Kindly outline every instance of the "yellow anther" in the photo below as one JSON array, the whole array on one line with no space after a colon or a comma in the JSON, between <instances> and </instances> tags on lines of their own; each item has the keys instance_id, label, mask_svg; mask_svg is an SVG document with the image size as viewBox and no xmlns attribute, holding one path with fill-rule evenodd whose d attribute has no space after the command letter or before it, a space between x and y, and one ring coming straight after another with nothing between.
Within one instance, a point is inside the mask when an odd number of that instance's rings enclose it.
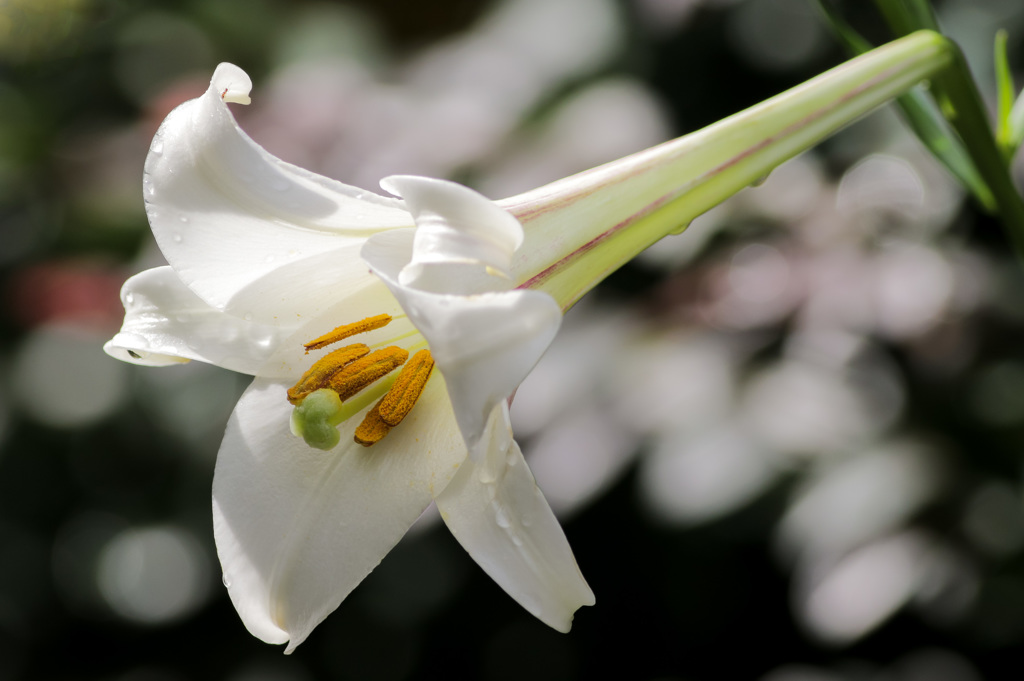
<instances>
[{"instance_id":1,"label":"yellow anther","mask_svg":"<svg viewBox=\"0 0 1024 681\"><path fill-rule=\"evenodd\" d=\"M331 352L314 363L303 375L295 385L287 391L288 400L293 404L298 404L308 395L317 390L328 386L331 377L341 371L349 364L369 354L369 347L363 344L353 344Z\"/></svg>"},{"instance_id":2,"label":"yellow anther","mask_svg":"<svg viewBox=\"0 0 1024 681\"><path fill-rule=\"evenodd\" d=\"M349 364L329 378L327 387L337 392L342 401L346 400L403 364L408 357L408 351L394 346L390 346L371 353Z\"/></svg>"},{"instance_id":3,"label":"yellow anther","mask_svg":"<svg viewBox=\"0 0 1024 681\"><path fill-rule=\"evenodd\" d=\"M309 446L328 450L337 443L337 425L362 410L364 406L387 389L385 384L353 400L358 393L404 364L409 357L408 351L396 346L390 346L371 352L365 344L352 344L329 353L316 362L287 393L288 400L296 406L292 416L293 433L301 435ZM363 421L354 432L354 441L368 447L380 441L408 415L420 396L432 372L434 361L429 351L421 350L414 355L410 363L395 378L389 390L366 414ZM339 327L305 344L306 352L322 348L355 335L384 327L392 321L391 315L382 314Z\"/></svg>"},{"instance_id":4,"label":"yellow anther","mask_svg":"<svg viewBox=\"0 0 1024 681\"><path fill-rule=\"evenodd\" d=\"M382 399L378 405L377 409L383 422L392 427L397 426L408 414L416 403L428 380L434 365L431 353L425 349L416 353L403 368L389 391Z\"/></svg>"},{"instance_id":5,"label":"yellow anther","mask_svg":"<svg viewBox=\"0 0 1024 681\"><path fill-rule=\"evenodd\" d=\"M382 419L379 412L380 402L371 409L367 413L363 421L356 429L354 433L354 439L356 443L368 447L378 442L386 436L392 427Z\"/></svg>"},{"instance_id":6,"label":"yellow anther","mask_svg":"<svg viewBox=\"0 0 1024 681\"><path fill-rule=\"evenodd\" d=\"M385 314L380 314L360 321L338 327L324 335L304 344L306 352L322 348L355 335L381 328L390 323L392 316Z\"/></svg>"}]
</instances>

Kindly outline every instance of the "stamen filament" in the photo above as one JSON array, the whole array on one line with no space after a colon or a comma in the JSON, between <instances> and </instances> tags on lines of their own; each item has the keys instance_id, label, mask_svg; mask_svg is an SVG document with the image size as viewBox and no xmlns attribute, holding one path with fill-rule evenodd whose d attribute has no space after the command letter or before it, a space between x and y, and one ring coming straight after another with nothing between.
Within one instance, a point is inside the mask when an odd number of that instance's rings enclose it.
<instances>
[{"instance_id":1,"label":"stamen filament","mask_svg":"<svg viewBox=\"0 0 1024 681\"><path fill-rule=\"evenodd\" d=\"M416 353L403 368L390 390L378 404L376 408L382 421L391 427L397 426L408 414L416 403L426 384L432 371L434 364L431 353L425 349Z\"/></svg>"},{"instance_id":2,"label":"stamen filament","mask_svg":"<svg viewBox=\"0 0 1024 681\"><path fill-rule=\"evenodd\" d=\"M366 318L360 321L340 326L329 332L305 344L304 347L307 354L312 350L319 349L340 341L355 335L384 327L392 321L392 317L386 313Z\"/></svg>"},{"instance_id":3,"label":"stamen filament","mask_svg":"<svg viewBox=\"0 0 1024 681\"><path fill-rule=\"evenodd\" d=\"M288 400L293 404L298 404L309 394L328 385L331 377L353 362L369 354L369 347L364 344L358 343L335 350L316 361L303 375L295 385L287 391Z\"/></svg>"},{"instance_id":4,"label":"stamen filament","mask_svg":"<svg viewBox=\"0 0 1024 681\"><path fill-rule=\"evenodd\" d=\"M394 346L390 346L371 353L347 365L340 371L330 377L327 386L338 393L339 397L343 401L348 399L372 383L383 377L404 363L408 357L408 351Z\"/></svg>"}]
</instances>

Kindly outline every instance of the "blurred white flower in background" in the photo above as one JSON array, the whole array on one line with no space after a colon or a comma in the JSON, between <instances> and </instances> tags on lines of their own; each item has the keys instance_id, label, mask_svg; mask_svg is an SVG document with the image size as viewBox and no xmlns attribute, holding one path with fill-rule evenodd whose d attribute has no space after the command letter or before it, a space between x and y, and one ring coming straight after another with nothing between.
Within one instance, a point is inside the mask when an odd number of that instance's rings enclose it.
<instances>
[{"instance_id":1,"label":"blurred white flower in background","mask_svg":"<svg viewBox=\"0 0 1024 681\"><path fill-rule=\"evenodd\" d=\"M563 99L549 116L525 130L513 133L484 161L478 185L485 194L500 196L511 195L577 172L652 146L672 136L665 109L644 84L624 77L603 79L587 86Z\"/></svg>"},{"instance_id":2,"label":"blurred white flower in background","mask_svg":"<svg viewBox=\"0 0 1024 681\"><path fill-rule=\"evenodd\" d=\"M789 560L813 556L842 554L873 538L902 527L921 506L937 494L941 482L939 460L934 452L919 443L907 441L890 444L884 448L854 453L835 461L824 461L815 467L805 483L794 492L793 501L778 527L778 549Z\"/></svg>"},{"instance_id":3,"label":"blurred white flower in background","mask_svg":"<svg viewBox=\"0 0 1024 681\"><path fill-rule=\"evenodd\" d=\"M709 428L697 433L666 434L656 439L640 470L640 482L645 500L654 514L662 520L687 525L710 521L743 507L767 488L779 472L779 465L770 451L748 433L729 424L725 424L716 429Z\"/></svg>"},{"instance_id":4,"label":"blurred white flower in background","mask_svg":"<svg viewBox=\"0 0 1024 681\"><path fill-rule=\"evenodd\" d=\"M942 544L926 534L915 531L906 532L874 539L837 558L816 560L802 565L796 570L793 597L794 611L801 622L815 638L833 645L847 644L857 640L874 629L913 599L943 589L950 578L963 583L966 575L954 575L945 567L956 559Z\"/></svg>"},{"instance_id":5,"label":"blurred white flower in background","mask_svg":"<svg viewBox=\"0 0 1024 681\"><path fill-rule=\"evenodd\" d=\"M266 96L269 103L243 121L246 129L272 153L281 153L298 165L362 187L375 187L381 177L397 173L443 177L480 164L486 177L489 159L503 157L502 147L528 114L565 87L598 71L618 53L625 37L617 6L609 0L504 0L498 3L467 32L455 35L412 55L406 63L389 68L344 57L298 60L273 76ZM519 187L530 187L646 147L665 138L660 108L637 82L620 80L590 97L590 102L563 104L576 112L560 116L560 129L589 117L589 141L607 140L595 150L578 146L584 155L572 169L548 168L552 174L539 183L530 179L512 178ZM493 181L479 185L488 194L509 195L516 193ZM296 114L305 125L296 125Z\"/></svg>"},{"instance_id":6,"label":"blurred white flower in background","mask_svg":"<svg viewBox=\"0 0 1024 681\"><path fill-rule=\"evenodd\" d=\"M12 389L19 405L32 418L51 427L66 428L87 426L114 413L128 396L128 367L111 367L97 351L97 344L103 341L107 331L64 323L38 327L23 342L14 362Z\"/></svg>"},{"instance_id":7,"label":"blurred white flower in background","mask_svg":"<svg viewBox=\"0 0 1024 681\"><path fill-rule=\"evenodd\" d=\"M768 71L785 71L813 58L829 47L831 39L825 24L816 16L814 7L800 0L757 0L739 3L736 11L731 14L727 27L727 36L736 52L756 68Z\"/></svg>"},{"instance_id":8,"label":"blurred white flower in background","mask_svg":"<svg viewBox=\"0 0 1024 681\"><path fill-rule=\"evenodd\" d=\"M161 624L180 619L190 614L206 601L214 584L212 567L199 542L193 535L182 528L171 526L134 527L116 535L102 550L96 567L99 590L111 608L123 618L144 624Z\"/></svg>"}]
</instances>

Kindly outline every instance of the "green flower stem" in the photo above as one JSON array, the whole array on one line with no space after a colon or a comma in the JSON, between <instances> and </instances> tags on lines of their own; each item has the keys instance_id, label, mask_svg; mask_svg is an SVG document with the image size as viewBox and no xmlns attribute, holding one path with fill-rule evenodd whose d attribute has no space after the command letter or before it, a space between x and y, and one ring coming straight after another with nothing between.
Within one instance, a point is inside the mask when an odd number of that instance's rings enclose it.
<instances>
[{"instance_id":1,"label":"green flower stem","mask_svg":"<svg viewBox=\"0 0 1024 681\"><path fill-rule=\"evenodd\" d=\"M921 31L866 53L780 95L694 133L502 202L526 226L526 241L516 256L518 285L547 291L566 309L595 284L666 234L682 231L691 220L746 187L764 178L772 169L927 78L933 77L952 63L952 44L937 32ZM551 249L558 249L555 263L540 271L530 270L530 263L550 261ZM570 230L565 225L586 225L578 230Z\"/></svg>"},{"instance_id":2,"label":"green flower stem","mask_svg":"<svg viewBox=\"0 0 1024 681\"><path fill-rule=\"evenodd\" d=\"M936 74L931 80L931 89L943 113L963 141L978 171L994 196L996 210L1008 232L1018 257L1024 260L1024 201L1014 187L1005 158L995 139L985 106L960 49L951 43L952 67ZM919 29L939 30L928 0L875 0L878 7L893 30L899 34L906 34Z\"/></svg>"}]
</instances>

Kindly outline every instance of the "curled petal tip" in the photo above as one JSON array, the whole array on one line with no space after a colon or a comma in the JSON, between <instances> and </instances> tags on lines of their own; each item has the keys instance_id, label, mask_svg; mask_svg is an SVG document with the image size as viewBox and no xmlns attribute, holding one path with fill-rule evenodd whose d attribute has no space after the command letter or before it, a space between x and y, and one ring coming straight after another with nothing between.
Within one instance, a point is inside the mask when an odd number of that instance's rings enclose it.
<instances>
[{"instance_id":1,"label":"curled petal tip","mask_svg":"<svg viewBox=\"0 0 1024 681\"><path fill-rule=\"evenodd\" d=\"M146 348L147 340L132 334L120 333L104 344L103 349L106 354L121 361L144 366L170 366L190 362L188 358L154 352Z\"/></svg>"},{"instance_id":2,"label":"curled petal tip","mask_svg":"<svg viewBox=\"0 0 1024 681\"><path fill-rule=\"evenodd\" d=\"M251 101L249 94L252 88L252 82L248 75L241 68L226 62L218 65L211 80L211 89L218 93L223 101L248 105Z\"/></svg>"},{"instance_id":3,"label":"curled petal tip","mask_svg":"<svg viewBox=\"0 0 1024 681\"><path fill-rule=\"evenodd\" d=\"M379 183L380 187L391 194L400 197L402 196L401 190L402 180L409 176L401 175L391 175L381 179Z\"/></svg>"},{"instance_id":4,"label":"curled petal tip","mask_svg":"<svg viewBox=\"0 0 1024 681\"><path fill-rule=\"evenodd\" d=\"M524 238L522 226L517 219L479 193L463 185L451 181L412 175L392 175L382 179L379 184L383 189L405 200L408 209L416 219L417 226L421 226L421 222L442 222L458 230L471 232L477 239L485 238L499 243L511 253L520 247Z\"/></svg>"}]
</instances>

